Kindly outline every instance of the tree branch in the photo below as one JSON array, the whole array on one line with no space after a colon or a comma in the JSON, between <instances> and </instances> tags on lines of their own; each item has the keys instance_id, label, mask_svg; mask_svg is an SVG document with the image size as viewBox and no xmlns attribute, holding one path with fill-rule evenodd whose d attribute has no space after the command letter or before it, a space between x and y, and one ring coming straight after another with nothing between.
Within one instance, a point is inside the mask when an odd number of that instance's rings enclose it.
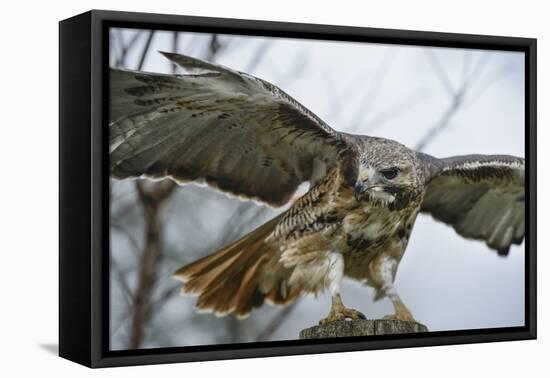
<instances>
[{"instance_id":1,"label":"tree branch","mask_svg":"<svg viewBox=\"0 0 550 378\"><path fill-rule=\"evenodd\" d=\"M272 40L267 40L260 44L260 45L256 50L253 56L245 67L244 72L251 74L259 65L265 57L267 52L272 46Z\"/></svg>"},{"instance_id":2,"label":"tree branch","mask_svg":"<svg viewBox=\"0 0 550 378\"><path fill-rule=\"evenodd\" d=\"M115 67L124 67L128 51L133 47L138 40L142 33L138 31L134 33L134 34L128 43L124 45L124 43L120 29L114 29L117 33L119 41L121 50L118 59L115 59Z\"/></svg>"},{"instance_id":3,"label":"tree branch","mask_svg":"<svg viewBox=\"0 0 550 378\"><path fill-rule=\"evenodd\" d=\"M289 316L294 310L297 306L299 299L296 300L296 301L290 304L278 313L262 332L260 332L256 338L256 341L265 341L269 339L277 330L281 325Z\"/></svg>"},{"instance_id":4,"label":"tree branch","mask_svg":"<svg viewBox=\"0 0 550 378\"><path fill-rule=\"evenodd\" d=\"M151 30L148 35L146 42L141 55L137 68L138 71L142 70L143 67L147 56L150 49L150 46L152 42L155 32L154 30Z\"/></svg>"},{"instance_id":5,"label":"tree branch","mask_svg":"<svg viewBox=\"0 0 550 378\"><path fill-rule=\"evenodd\" d=\"M415 146L415 149L421 151L446 128L447 128L452 118L460 108L468 91L472 87L472 83L480 77L488 61L488 54L482 54L471 73L464 78L461 85L458 90L452 91L450 104L436 123L431 127L428 130ZM442 82L447 80L444 71L440 71L444 73L438 73L438 76ZM447 83L443 85L447 87ZM436 68L436 74L438 71Z\"/></svg>"}]
</instances>

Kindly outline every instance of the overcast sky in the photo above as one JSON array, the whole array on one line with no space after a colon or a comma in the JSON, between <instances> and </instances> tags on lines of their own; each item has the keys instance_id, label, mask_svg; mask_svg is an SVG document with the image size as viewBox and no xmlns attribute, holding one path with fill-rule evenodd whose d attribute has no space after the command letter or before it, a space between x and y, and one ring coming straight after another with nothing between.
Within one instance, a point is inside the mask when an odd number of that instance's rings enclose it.
<instances>
[{"instance_id":1,"label":"overcast sky","mask_svg":"<svg viewBox=\"0 0 550 378\"><path fill-rule=\"evenodd\" d=\"M453 114L447 127L425 147L424 151L439 157L471 153L524 155L524 53L305 40L275 39L268 45L265 38L221 36L220 42L227 45L216 58L217 62L235 69L245 71L276 84L331 125L333 129L394 139L413 148L431 127L444 117L452 102L451 93L456 92L467 79L468 85L463 104ZM524 245L512 247L508 257L499 257L482 243L461 238L448 226L421 214L417 221L408 247L397 273L396 288L415 317L432 331L519 326L524 325ZM216 239L215 233L230 216L231 200L209 190L195 187L178 190L167 212L166 242L175 247L174 268L189 260L182 253L194 243ZM314 325L328 312L330 301L329 293L302 299L285 324L273 335L271 339L294 339L301 329ZM360 310L370 318L380 317L393 311L389 300L373 301L372 290L346 279L342 291L344 303ZM209 343L214 339L189 331L184 323L175 321L192 311L193 298L177 297L165 308L163 316L186 335L176 345ZM142 70L157 72L170 72L170 64L156 50L172 50L171 33L157 32ZM177 51L190 55L202 56L208 36L182 32ZM113 234L113 252L123 256L127 243ZM128 55L127 68L136 68L140 50L136 49ZM280 310L271 308L258 310L251 317L271 316ZM186 216L191 210L205 227L198 228ZM274 213L264 212L251 226L270 217ZM261 59L253 66L250 59L261 50ZM214 328L218 320L203 314ZM197 202L191 199L198 195L210 200ZM128 40L134 31L125 31L122 36ZM110 56L112 64L117 52L115 48ZM215 220L210 214L216 212Z\"/></svg>"}]
</instances>

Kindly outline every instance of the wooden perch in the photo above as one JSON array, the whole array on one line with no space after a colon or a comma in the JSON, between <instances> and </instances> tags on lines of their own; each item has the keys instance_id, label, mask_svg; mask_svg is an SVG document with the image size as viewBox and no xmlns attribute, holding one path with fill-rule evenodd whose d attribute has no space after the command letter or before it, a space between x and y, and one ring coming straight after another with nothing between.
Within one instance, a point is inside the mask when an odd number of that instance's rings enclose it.
<instances>
[{"instance_id":1,"label":"wooden perch","mask_svg":"<svg viewBox=\"0 0 550 378\"><path fill-rule=\"evenodd\" d=\"M310 339L329 338L346 337L361 336L384 335L409 333L428 332L428 328L420 323L396 320L373 319L375 320L366 320L338 321L312 327L302 330L299 335L299 339Z\"/></svg>"}]
</instances>

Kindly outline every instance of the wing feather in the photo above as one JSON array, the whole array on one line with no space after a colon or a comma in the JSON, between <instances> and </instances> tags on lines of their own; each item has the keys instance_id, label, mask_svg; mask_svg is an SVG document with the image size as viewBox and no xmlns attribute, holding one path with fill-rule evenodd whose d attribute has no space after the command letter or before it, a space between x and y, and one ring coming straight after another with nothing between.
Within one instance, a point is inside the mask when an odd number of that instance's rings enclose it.
<instances>
[{"instance_id":1,"label":"wing feather","mask_svg":"<svg viewBox=\"0 0 550 378\"><path fill-rule=\"evenodd\" d=\"M432 177L428 184L421 211L431 214L435 219L451 225L457 233L466 238L482 240L492 249L496 250L502 255L507 255L511 244L522 244L525 232L525 193L524 176L525 166L524 159L505 155L474 155L460 156L443 159L437 159L423 155L424 159L430 158L429 164L433 167Z\"/></svg>"},{"instance_id":2,"label":"wing feather","mask_svg":"<svg viewBox=\"0 0 550 378\"><path fill-rule=\"evenodd\" d=\"M281 206L288 201L301 183L312 179L315 159L329 166L337 163L346 147L345 138L276 86L247 74L194 58L176 54L162 53L191 74L169 75L111 69L110 76L110 165L111 175L116 178L148 177L155 179L170 178L181 184L193 181L204 181L211 186L232 195L260 201L273 206Z\"/></svg>"}]
</instances>

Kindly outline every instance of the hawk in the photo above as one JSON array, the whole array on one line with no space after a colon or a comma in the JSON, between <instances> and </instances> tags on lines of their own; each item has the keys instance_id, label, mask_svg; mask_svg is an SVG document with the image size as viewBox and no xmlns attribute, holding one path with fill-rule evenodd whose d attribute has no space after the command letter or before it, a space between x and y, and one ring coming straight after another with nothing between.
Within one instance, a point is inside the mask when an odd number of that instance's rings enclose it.
<instances>
[{"instance_id":1,"label":"hawk","mask_svg":"<svg viewBox=\"0 0 550 378\"><path fill-rule=\"evenodd\" d=\"M417 215L421 212L449 225L462 237L481 241L500 255L507 255L511 244L520 244L524 240L525 216L524 158L505 155L472 155L438 158L411 149L393 140L338 132L278 87L252 75L192 57L170 53L161 53L186 71L185 75L174 75L110 69L110 175L116 179L136 178L171 179L180 184L203 183L228 195L274 207L289 206L287 210L248 234L217 251L176 271L174 277L183 282L182 292L198 295L196 309L222 315L232 313L242 318L264 303L286 305L301 295L328 290L332 296L331 310L319 323L366 317L362 313L343 304L340 293L340 283L345 276L375 288L376 298L389 297L396 311L386 318L413 321L413 316L399 297L394 285L397 269L406 249ZM295 200L298 186L309 182L308 192Z\"/></svg>"}]
</instances>

